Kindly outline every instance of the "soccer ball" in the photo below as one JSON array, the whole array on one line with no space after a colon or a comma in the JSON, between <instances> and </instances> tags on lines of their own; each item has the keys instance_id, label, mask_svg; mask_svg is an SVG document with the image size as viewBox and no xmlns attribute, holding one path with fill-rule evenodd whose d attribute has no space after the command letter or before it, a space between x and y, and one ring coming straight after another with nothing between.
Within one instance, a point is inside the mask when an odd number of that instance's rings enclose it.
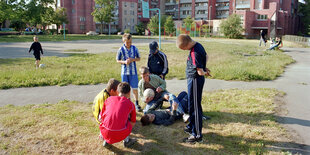
<instances>
[{"instance_id":1,"label":"soccer ball","mask_svg":"<svg viewBox=\"0 0 310 155\"><path fill-rule=\"evenodd\" d=\"M45 66L45 64L41 64L40 63L39 68L44 68Z\"/></svg>"}]
</instances>

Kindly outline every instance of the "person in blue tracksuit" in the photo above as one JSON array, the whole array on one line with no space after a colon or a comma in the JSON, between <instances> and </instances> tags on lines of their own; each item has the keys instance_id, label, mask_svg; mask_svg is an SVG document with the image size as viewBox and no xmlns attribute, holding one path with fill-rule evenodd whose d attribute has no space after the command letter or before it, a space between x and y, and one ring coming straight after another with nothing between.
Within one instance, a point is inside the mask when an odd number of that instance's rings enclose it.
<instances>
[{"instance_id":1,"label":"person in blue tracksuit","mask_svg":"<svg viewBox=\"0 0 310 155\"><path fill-rule=\"evenodd\" d=\"M158 45L156 41L154 41L149 44L150 52L148 59L148 67L151 74L154 74L159 76L163 79L165 79L165 77L168 72L168 61L166 55L162 52L158 50Z\"/></svg>"},{"instance_id":2,"label":"person in blue tracksuit","mask_svg":"<svg viewBox=\"0 0 310 155\"><path fill-rule=\"evenodd\" d=\"M189 143L202 142L202 108L201 104L202 96L203 86L205 82L205 76L210 76L210 70L206 67L208 56L203 46L199 43L192 40L190 36L185 34L182 34L178 36L176 43L177 47L183 50L189 50L189 54L187 60L186 75L187 79L188 91L188 109L190 117L189 119L189 123L186 127L184 131L190 133L189 137L184 139L183 142Z\"/></svg>"}]
</instances>

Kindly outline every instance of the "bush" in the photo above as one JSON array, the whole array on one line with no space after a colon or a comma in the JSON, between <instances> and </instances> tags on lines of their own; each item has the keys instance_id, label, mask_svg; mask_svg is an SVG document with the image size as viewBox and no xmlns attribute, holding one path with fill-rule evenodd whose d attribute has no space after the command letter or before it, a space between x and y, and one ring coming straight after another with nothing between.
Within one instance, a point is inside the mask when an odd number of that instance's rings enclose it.
<instances>
[{"instance_id":1,"label":"bush","mask_svg":"<svg viewBox=\"0 0 310 155\"><path fill-rule=\"evenodd\" d=\"M125 29L124 32L126 33L130 33L130 29Z\"/></svg>"},{"instance_id":2,"label":"bush","mask_svg":"<svg viewBox=\"0 0 310 155\"><path fill-rule=\"evenodd\" d=\"M46 30L47 34L52 34L50 35L56 34L57 30L58 29L48 29Z\"/></svg>"},{"instance_id":3,"label":"bush","mask_svg":"<svg viewBox=\"0 0 310 155\"><path fill-rule=\"evenodd\" d=\"M64 34L64 30L62 28L60 31L61 34ZM68 30L66 28L65 33L68 34Z\"/></svg>"},{"instance_id":4,"label":"bush","mask_svg":"<svg viewBox=\"0 0 310 155\"><path fill-rule=\"evenodd\" d=\"M239 15L233 14L226 18L228 19L222 21L220 25L220 29L221 33L223 33L226 37L231 38L242 38L242 32L244 31L241 25L241 19Z\"/></svg>"}]
</instances>

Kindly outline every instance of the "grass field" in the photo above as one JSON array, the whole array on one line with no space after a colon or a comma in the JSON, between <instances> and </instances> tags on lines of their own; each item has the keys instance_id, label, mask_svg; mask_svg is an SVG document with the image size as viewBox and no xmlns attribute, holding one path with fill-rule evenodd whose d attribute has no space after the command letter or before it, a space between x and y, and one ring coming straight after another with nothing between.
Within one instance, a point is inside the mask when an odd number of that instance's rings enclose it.
<instances>
[{"instance_id":1,"label":"grass field","mask_svg":"<svg viewBox=\"0 0 310 155\"><path fill-rule=\"evenodd\" d=\"M43 57L41 63L45 64L46 68L35 70L34 58L4 59L0 59L0 88L4 89L20 87L29 87L40 86L77 84L75 85L105 83L111 78L115 78L120 79L120 74L121 66L115 60L116 52L111 52L96 54L88 54L81 51L85 49L72 49L73 51L80 50L78 54L70 54L70 57ZM244 81L263 80L272 80L281 75L286 65L295 61L280 51L265 51L265 47L257 47L257 40L240 40L214 39L208 40L202 39L198 41L203 44L209 56L208 68L211 69L212 78L227 80L240 80ZM188 51L183 51L179 49L173 44L163 44L162 51L166 53L169 63L169 73L166 79L184 79L185 75L186 59L188 55ZM138 67L146 65L148 53L148 46L138 46L142 60L136 63Z\"/></svg>"},{"instance_id":2,"label":"grass field","mask_svg":"<svg viewBox=\"0 0 310 155\"><path fill-rule=\"evenodd\" d=\"M186 124L179 120L174 124L168 127L152 125L144 127L138 122L134 128L131 137L137 138L138 142L130 149L122 147L122 143L115 143L113 148L107 149L102 147L102 141L98 140L99 129L91 113L91 103L88 104L71 101L63 101L56 104L44 104L38 105L16 106L9 105L4 107L0 107L0 154L90 154L123 154L226 154L283 154L287 152L284 148L289 147L294 143L289 139L285 130L277 123L275 114L281 104L277 98L281 98L283 94L273 89L264 89L242 90L233 89L210 92L205 92L202 103L204 114L212 117L211 121L204 121L203 126L203 143L198 143L194 145L182 143L182 138L189 136L183 132L183 128ZM137 119L139 121L142 114L138 112Z\"/></svg>"}]
</instances>

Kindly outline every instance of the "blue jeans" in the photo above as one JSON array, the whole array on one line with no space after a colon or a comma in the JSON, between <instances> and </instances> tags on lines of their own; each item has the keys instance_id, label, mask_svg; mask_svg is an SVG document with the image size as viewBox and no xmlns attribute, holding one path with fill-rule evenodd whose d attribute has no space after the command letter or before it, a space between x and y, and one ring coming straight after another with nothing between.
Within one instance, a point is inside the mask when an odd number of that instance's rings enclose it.
<instances>
[{"instance_id":1,"label":"blue jeans","mask_svg":"<svg viewBox=\"0 0 310 155\"><path fill-rule=\"evenodd\" d=\"M154 103L156 103L157 100L154 100L150 101L150 102L146 104L145 108L143 110L144 115L151 107ZM163 98L165 94L169 93L165 91L165 93L164 91L161 95L161 98Z\"/></svg>"}]
</instances>

